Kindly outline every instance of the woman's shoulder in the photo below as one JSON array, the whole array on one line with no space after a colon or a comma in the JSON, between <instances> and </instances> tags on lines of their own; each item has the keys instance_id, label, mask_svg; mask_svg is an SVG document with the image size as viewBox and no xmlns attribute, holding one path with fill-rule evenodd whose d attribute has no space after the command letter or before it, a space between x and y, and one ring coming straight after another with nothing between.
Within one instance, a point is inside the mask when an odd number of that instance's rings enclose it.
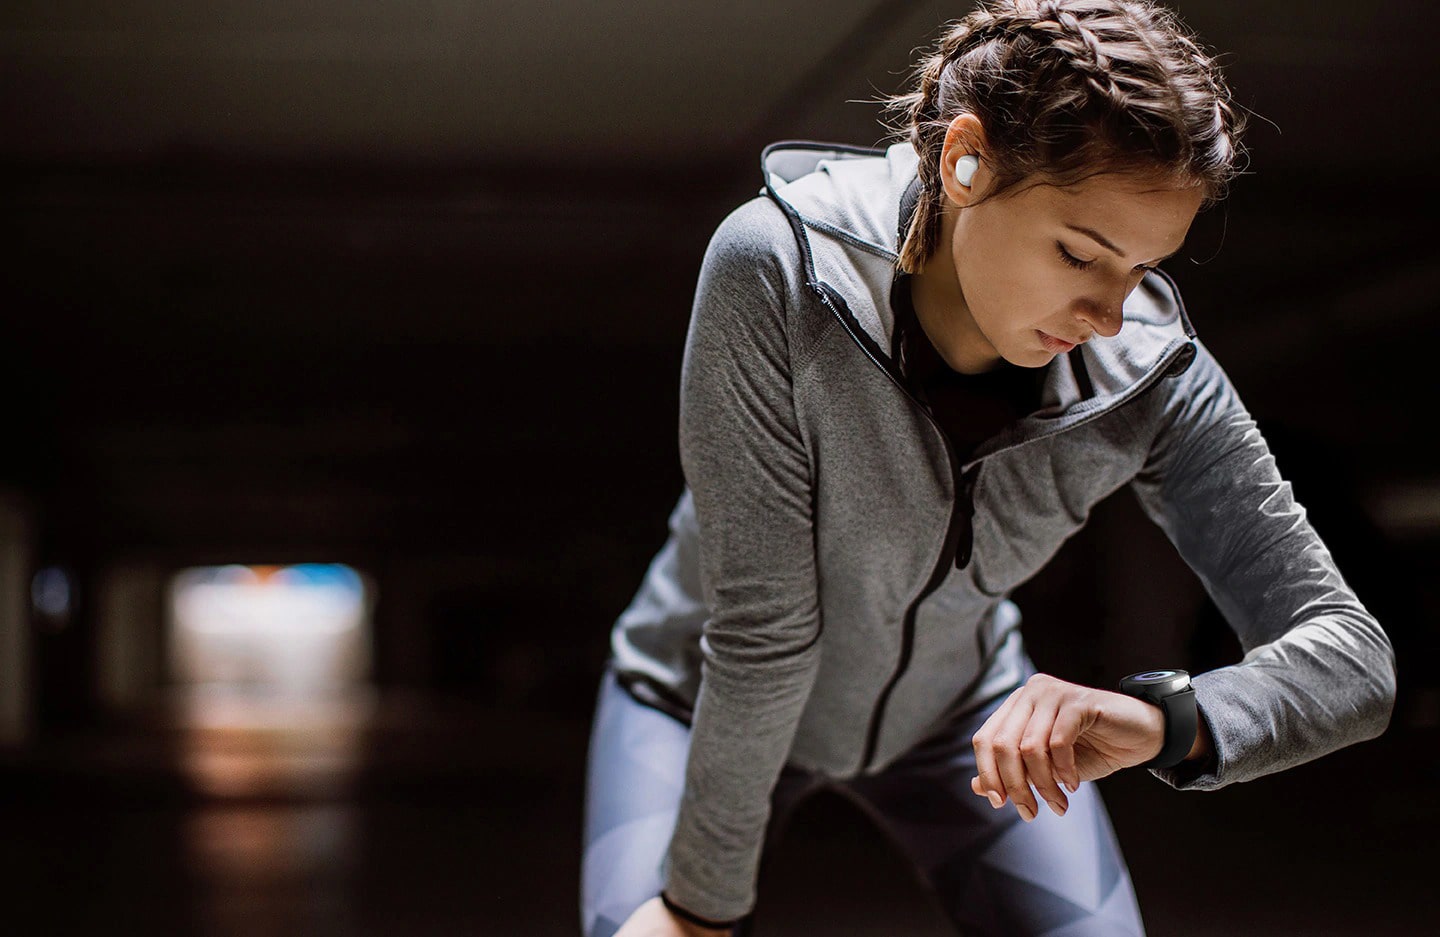
<instances>
[{"instance_id":1,"label":"woman's shoulder","mask_svg":"<svg viewBox=\"0 0 1440 937\"><path fill-rule=\"evenodd\" d=\"M823 333L831 315L817 298L807 278L807 266L801 245L785 213L768 196L760 195L735 207L718 225L710 240L701 267L692 320L722 329L736 341L748 344L765 344L762 334L782 343L797 358L809 357L805 352Z\"/></svg>"},{"instance_id":2,"label":"woman's shoulder","mask_svg":"<svg viewBox=\"0 0 1440 937\"><path fill-rule=\"evenodd\" d=\"M785 214L773 199L765 195L758 195L732 209L714 230L706 254L706 259L765 265L799 272L803 267L803 259L795 232Z\"/></svg>"},{"instance_id":3,"label":"woman's shoulder","mask_svg":"<svg viewBox=\"0 0 1440 937\"><path fill-rule=\"evenodd\" d=\"M701 266L700 287L702 291L720 290L733 295L746 295L768 298L774 308L797 307L801 296L807 289L804 259L795 235L784 213L771 199L762 194L735 207L717 226L709 241Z\"/></svg>"}]
</instances>

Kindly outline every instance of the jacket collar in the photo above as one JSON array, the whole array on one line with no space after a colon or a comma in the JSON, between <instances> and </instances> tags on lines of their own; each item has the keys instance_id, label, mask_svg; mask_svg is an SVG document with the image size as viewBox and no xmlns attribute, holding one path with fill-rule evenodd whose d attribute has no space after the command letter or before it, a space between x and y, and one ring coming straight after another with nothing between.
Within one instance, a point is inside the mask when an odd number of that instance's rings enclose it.
<instances>
[{"instance_id":1,"label":"jacket collar","mask_svg":"<svg viewBox=\"0 0 1440 937\"><path fill-rule=\"evenodd\" d=\"M890 297L897 260L902 198L917 176L918 157L909 142L878 149L802 141L784 141L764 148L761 159L765 183L762 192L772 198L786 215L800 245L809 287L826 299L870 357L894 376L899 373L888 353L894 328ZM1124 302L1122 331L1114 337L1096 337L1049 366L1042 409L1021 424L1040 420L1053 430L1057 420L1066 425L1129 399L1164 373L1178 373L1195 358L1195 333L1170 276L1158 271L1147 275Z\"/></svg>"}]
</instances>

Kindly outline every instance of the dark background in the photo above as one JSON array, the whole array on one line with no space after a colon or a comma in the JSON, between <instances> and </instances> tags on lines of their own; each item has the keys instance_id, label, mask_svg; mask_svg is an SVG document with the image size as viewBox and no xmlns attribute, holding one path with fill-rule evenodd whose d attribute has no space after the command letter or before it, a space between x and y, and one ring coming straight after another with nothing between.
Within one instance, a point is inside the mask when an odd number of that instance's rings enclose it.
<instances>
[{"instance_id":1,"label":"dark background","mask_svg":"<svg viewBox=\"0 0 1440 937\"><path fill-rule=\"evenodd\" d=\"M665 535L665 518L682 484L675 447L679 360L699 258L717 222L759 189L758 149L783 137L882 143L873 96L899 87L913 51L967 3L536 3L126 2L8 2L0 13L0 155L6 261L0 271L3 543L21 576L4 583L16 712L0 766L0 932L92 933L120 918L157 933L572 933L575 923L584 745L609 629ZM1184 253L1169 263L1198 331L1231 375L1344 573L1396 643L1402 685L1387 735L1283 774L1208 794L1176 794L1141 771L1102 781L1152 933L1416 933L1437 909L1416 868L1434 856L1440 681L1427 672L1440 642L1440 479L1432 456L1440 268L1432 232L1440 14L1421 1L1366 4L1225 1L1174 5L1222 59L1239 103L1252 111L1250 169L1226 204L1199 216ZM353 564L376 586L373 685L380 702L349 783L307 791L264 783L225 799L195 790L182 753L195 732L167 706L163 629L136 638L155 689L118 705L102 691L105 596L117 589L154 600L172 573L195 564L321 561ZM1182 662L1197 672L1239 660L1238 646L1182 563L1123 492L1019 596L1032 655L1043 671L1107 688L1125 672ZM855 814L822 796L803 813L766 895L774 933L820 933L814 915L832 915L839 933L884 933L927 899ZM63 627L39 627L21 602L34 568L68 568L77 582L74 612ZM262 849L237 868L213 857L261 829L288 842L308 823L346 836L286 864ZM932 914L907 931L941 933Z\"/></svg>"}]
</instances>

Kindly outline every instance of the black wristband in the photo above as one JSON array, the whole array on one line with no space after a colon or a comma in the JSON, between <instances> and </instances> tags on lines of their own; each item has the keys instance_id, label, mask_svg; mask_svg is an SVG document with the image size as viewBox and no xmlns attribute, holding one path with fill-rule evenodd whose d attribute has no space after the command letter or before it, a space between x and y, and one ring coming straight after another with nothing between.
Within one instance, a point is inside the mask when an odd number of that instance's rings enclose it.
<instances>
[{"instance_id":1,"label":"black wristband","mask_svg":"<svg viewBox=\"0 0 1440 937\"><path fill-rule=\"evenodd\" d=\"M738 919L731 921L715 921L701 917L674 903L662 890L660 897L664 905L672 914L698 926L716 929L731 929L739 923Z\"/></svg>"},{"instance_id":2,"label":"black wristband","mask_svg":"<svg viewBox=\"0 0 1440 937\"><path fill-rule=\"evenodd\" d=\"M1165 746L1157 756L1142 767L1148 768L1171 768L1182 762L1193 748L1198 727L1198 715L1193 689L1189 689L1166 697L1158 702L1165 714L1167 728Z\"/></svg>"},{"instance_id":3,"label":"black wristband","mask_svg":"<svg viewBox=\"0 0 1440 937\"><path fill-rule=\"evenodd\" d=\"M1138 767L1146 768L1168 768L1176 766L1185 759L1194 744L1198 728L1198 715L1194 691L1189 682L1189 674L1182 670L1158 670L1129 675L1120 681L1120 691L1151 703L1162 709L1165 720L1164 739L1161 752L1154 758Z\"/></svg>"}]
</instances>

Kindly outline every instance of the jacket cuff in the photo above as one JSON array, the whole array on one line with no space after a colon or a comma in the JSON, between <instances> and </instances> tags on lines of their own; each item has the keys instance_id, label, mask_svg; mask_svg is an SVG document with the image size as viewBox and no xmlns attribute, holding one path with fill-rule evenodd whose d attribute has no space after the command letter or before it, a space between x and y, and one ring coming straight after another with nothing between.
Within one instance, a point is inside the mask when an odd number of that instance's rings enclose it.
<instances>
[{"instance_id":1,"label":"jacket cuff","mask_svg":"<svg viewBox=\"0 0 1440 937\"><path fill-rule=\"evenodd\" d=\"M663 889L660 894L660 898L667 909L680 918L700 926L715 929L730 929L739 923L738 919L729 921L718 921L704 918L673 902Z\"/></svg>"},{"instance_id":2,"label":"jacket cuff","mask_svg":"<svg viewBox=\"0 0 1440 937\"><path fill-rule=\"evenodd\" d=\"M1211 750L1206 756L1192 761L1188 760L1168 768L1149 768L1151 774L1178 790L1213 790L1231 783L1225 775L1228 751L1223 727L1217 732L1217 723L1207 714L1203 701L1205 693L1192 679L1192 686L1196 686L1197 719L1206 726L1211 739Z\"/></svg>"}]
</instances>

